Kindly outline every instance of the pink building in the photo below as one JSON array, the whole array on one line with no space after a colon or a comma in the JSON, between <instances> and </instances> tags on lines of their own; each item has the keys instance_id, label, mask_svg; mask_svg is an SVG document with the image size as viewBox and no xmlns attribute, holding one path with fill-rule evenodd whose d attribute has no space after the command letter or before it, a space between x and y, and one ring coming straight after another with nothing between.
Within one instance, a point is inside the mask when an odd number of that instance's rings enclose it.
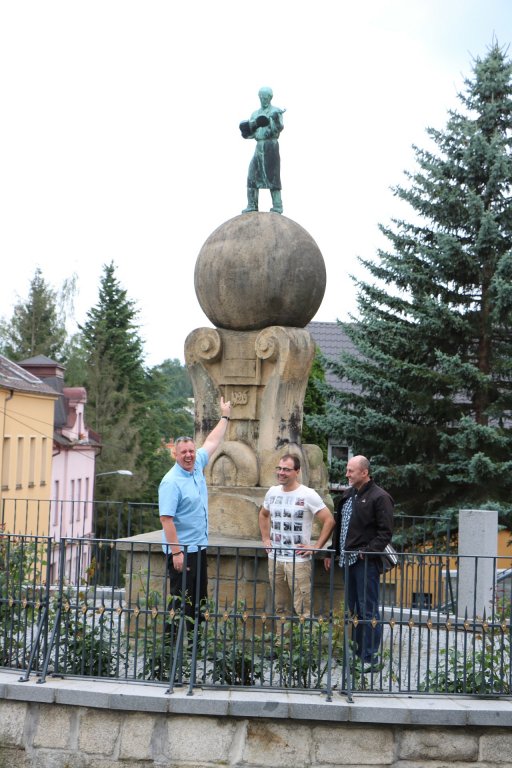
<instances>
[{"instance_id":1,"label":"pink building","mask_svg":"<svg viewBox=\"0 0 512 768\"><path fill-rule=\"evenodd\" d=\"M98 434L89 429L85 424L84 413L87 395L84 387L66 387L64 381L64 367L41 354L37 356L20 362L20 366L40 379L53 388L59 395L55 405L52 466L51 477L51 494L49 535L58 541L62 538L92 537L94 524L93 507L95 468L95 461L101 447ZM67 549L66 573L74 573L77 566L78 547L72 546ZM88 564L81 563L78 567L81 572Z\"/></svg>"}]
</instances>

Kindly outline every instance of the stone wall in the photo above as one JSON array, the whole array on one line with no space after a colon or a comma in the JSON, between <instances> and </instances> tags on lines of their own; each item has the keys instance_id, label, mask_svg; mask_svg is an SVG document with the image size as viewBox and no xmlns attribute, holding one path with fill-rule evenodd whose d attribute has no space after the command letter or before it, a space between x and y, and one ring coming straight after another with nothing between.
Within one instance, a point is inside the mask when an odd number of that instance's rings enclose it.
<instances>
[{"instance_id":1,"label":"stone wall","mask_svg":"<svg viewBox=\"0 0 512 768\"><path fill-rule=\"evenodd\" d=\"M511 766L512 734L510 728L459 728L333 723L326 724L285 720L175 715L146 712L107 711L86 707L0 700L0 767L5 768L96 768L186 766L207 768L224 765L258 768L273 766L298 768L344 766L400 766L404 768L452 766Z\"/></svg>"}]
</instances>

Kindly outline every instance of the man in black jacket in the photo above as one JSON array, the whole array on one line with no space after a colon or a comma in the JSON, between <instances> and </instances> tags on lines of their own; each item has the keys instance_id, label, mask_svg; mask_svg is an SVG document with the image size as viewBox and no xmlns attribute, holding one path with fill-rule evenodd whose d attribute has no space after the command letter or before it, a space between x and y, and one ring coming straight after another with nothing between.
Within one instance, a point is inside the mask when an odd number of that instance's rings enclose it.
<instances>
[{"instance_id":1,"label":"man in black jacket","mask_svg":"<svg viewBox=\"0 0 512 768\"><path fill-rule=\"evenodd\" d=\"M346 474L350 486L344 493L339 505L333 542L336 552L336 561L344 570L349 611L359 619L356 629L357 654L361 659L366 672L376 667L381 639L381 630L379 610L379 582L382 569L382 557L375 553L382 552L391 539L393 530L393 500L387 492L375 484L370 475L370 463L364 456L358 455L348 461ZM330 568L330 560L324 560L326 569ZM371 623L374 618L377 622L374 628Z\"/></svg>"}]
</instances>

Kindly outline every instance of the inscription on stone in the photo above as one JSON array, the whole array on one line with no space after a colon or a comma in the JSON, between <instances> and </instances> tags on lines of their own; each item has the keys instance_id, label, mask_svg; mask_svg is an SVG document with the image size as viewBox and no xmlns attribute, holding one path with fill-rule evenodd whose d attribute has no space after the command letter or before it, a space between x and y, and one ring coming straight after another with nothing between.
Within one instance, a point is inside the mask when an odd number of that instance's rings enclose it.
<instances>
[{"instance_id":1,"label":"inscription on stone","mask_svg":"<svg viewBox=\"0 0 512 768\"><path fill-rule=\"evenodd\" d=\"M247 405L249 396L248 394L248 390L242 391L233 390L231 396L231 401L233 406L242 405Z\"/></svg>"},{"instance_id":2,"label":"inscription on stone","mask_svg":"<svg viewBox=\"0 0 512 768\"><path fill-rule=\"evenodd\" d=\"M244 387L227 384L225 390L225 397L231 401L232 407L231 420L250 420L256 418L257 398L257 387L254 386Z\"/></svg>"}]
</instances>

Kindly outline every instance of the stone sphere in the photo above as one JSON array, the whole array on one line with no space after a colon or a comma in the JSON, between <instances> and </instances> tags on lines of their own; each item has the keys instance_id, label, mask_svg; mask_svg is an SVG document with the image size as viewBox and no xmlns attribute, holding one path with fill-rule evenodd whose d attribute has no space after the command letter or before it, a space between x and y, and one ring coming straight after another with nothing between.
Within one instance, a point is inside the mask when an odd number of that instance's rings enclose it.
<instances>
[{"instance_id":1,"label":"stone sphere","mask_svg":"<svg viewBox=\"0 0 512 768\"><path fill-rule=\"evenodd\" d=\"M202 247L196 262L194 282L197 298L205 314L217 328L243 331L256 330L275 325L303 328L314 317L323 299L326 283L325 264L319 248L308 232L295 222L279 214L254 212L238 216L224 223L211 234Z\"/></svg>"}]
</instances>

